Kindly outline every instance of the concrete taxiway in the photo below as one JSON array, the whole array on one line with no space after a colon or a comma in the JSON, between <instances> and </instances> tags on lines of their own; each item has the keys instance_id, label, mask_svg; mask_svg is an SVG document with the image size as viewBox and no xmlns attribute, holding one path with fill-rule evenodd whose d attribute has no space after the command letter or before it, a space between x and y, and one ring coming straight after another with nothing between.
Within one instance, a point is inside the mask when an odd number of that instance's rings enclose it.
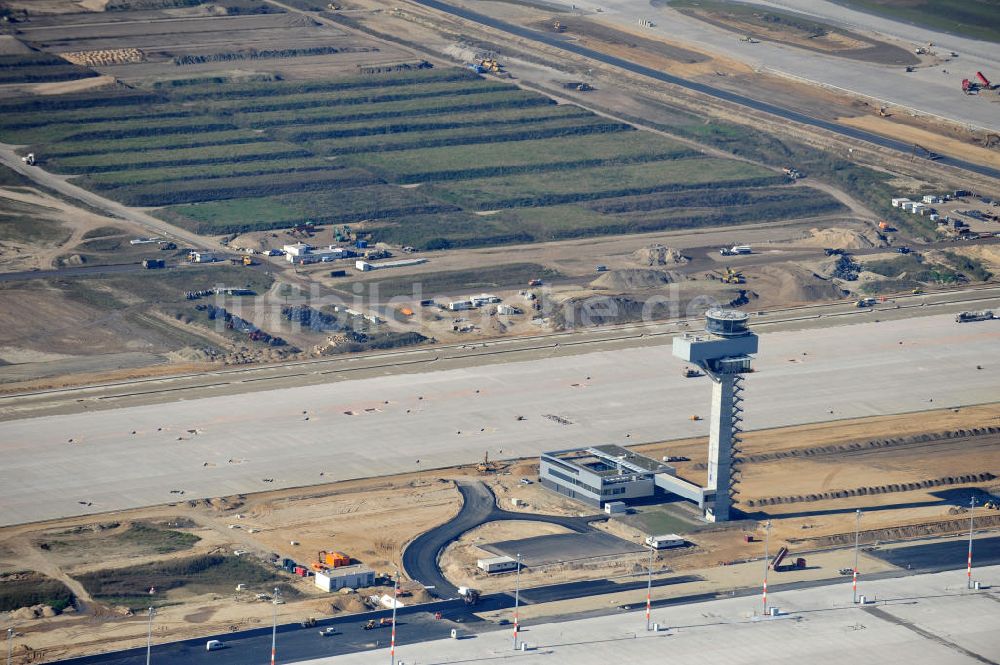
<instances>
[{"instance_id":1,"label":"concrete taxiway","mask_svg":"<svg viewBox=\"0 0 1000 665\"><path fill-rule=\"evenodd\" d=\"M385 367L383 376L247 393L184 399L186 393L163 393L157 401L116 409L1 422L0 523L11 524L110 511L189 499L309 485L475 462L488 450L492 457L528 457L546 450L598 443L632 444L707 435L707 422L691 420L692 415L707 416L710 388L708 379L683 379L665 334L652 345L563 356L542 350L524 360L435 371L432 363L423 372L397 375ZM1000 401L1000 373L992 360L1000 357L1000 321L958 325L951 314L822 328L762 333L756 370L746 381L746 426L753 429Z\"/></svg>"}]
</instances>

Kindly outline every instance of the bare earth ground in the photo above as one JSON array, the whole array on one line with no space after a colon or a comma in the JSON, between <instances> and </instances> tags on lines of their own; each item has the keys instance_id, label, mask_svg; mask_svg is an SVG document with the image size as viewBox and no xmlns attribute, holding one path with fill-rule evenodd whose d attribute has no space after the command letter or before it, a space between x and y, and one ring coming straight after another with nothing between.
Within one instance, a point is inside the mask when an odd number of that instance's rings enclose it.
<instances>
[{"instance_id":1,"label":"bare earth ground","mask_svg":"<svg viewBox=\"0 0 1000 665\"><path fill-rule=\"evenodd\" d=\"M318 549L341 550L381 572L398 565L402 548L411 538L451 518L459 509L459 496L450 479L476 474L468 468L337 483L324 486L174 504L101 516L18 526L0 530L0 571L33 569L67 582L81 597L88 598L72 578L85 571L243 548L255 557L275 553L309 563ZM809 569L781 574L781 581L828 578L850 564L848 550L830 550L829 537L852 532L855 508L862 507L865 543L956 531L944 523L955 519L955 501L942 500L933 493L970 486L961 484L943 488L773 506L763 509L773 522L772 547L785 543L808 558ZM892 448L746 464L740 497L805 493L875 484L898 483L962 473L990 471L1000 476L1000 447L971 446L969 440L959 439ZM749 433L746 437L746 455L978 427L1000 426L997 404L977 407L826 423ZM754 585L759 575L759 563L739 563L761 557L762 521L751 520L718 528L696 529L685 535L695 546L657 555L658 576L672 571L699 576L703 581L657 588L656 597ZM31 646L51 658L140 644L146 627L141 617L130 617L97 604L84 616L70 614L21 624ZM157 639L177 639L267 622L272 606L251 600L252 594L192 595L182 589L169 594L174 603L159 610ZM69 537L70 548L45 552L38 545L84 525L190 519L194 526L180 529L203 539L191 549L160 556L141 549L97 550L101 536ZM486 555L479 545L519 537L562 532L560 527L516 522L488 524L466 535L446 552L441 562L450 581L487 590L509 589L509 575L486 576L475 570L475 559ZM506 510L567 515L593 514L594 510L549 492L535 482L525 485L519 479L537 480L537 461L525 460L503 465L500 475L484 477ZM524 587L593 578L630 579L644 571L644 555L525 570L522 581ZM357 597L321 593L307 580L288 578L305 597L279 607L282 621L364 609ZM682 476L702 482L705 440L689 440L638 447L648 455L690 456L691 461L675 463ZM643 531L617 520L606 528L616 535L639 542ZM579 606L579 600L528 609L527 616L541 616ZM634 593L591 599L589 603L636 602ZM873 572L887 567L866 556L863 570ZM999 493L1000 481L977 485L981 491ZM743 532L755 533L758 542L744 543Z\"/></svg>"}]
</instances>

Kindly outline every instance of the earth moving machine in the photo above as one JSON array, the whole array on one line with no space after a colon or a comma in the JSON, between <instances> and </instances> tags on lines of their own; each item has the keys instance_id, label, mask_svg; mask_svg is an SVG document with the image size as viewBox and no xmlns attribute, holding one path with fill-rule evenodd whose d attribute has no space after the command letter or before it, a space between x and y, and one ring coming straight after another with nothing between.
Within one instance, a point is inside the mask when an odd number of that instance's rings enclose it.
<instances>
[{"instance_id":1,"label":"earth moving machine","mask_svg":"<svg viewBox=\"0 0 1000 665\"><path fill-rule=\"evenodd\" d=\"M492 473L496 471L496 463L490 460L488 455L488 451L485 451L483 461L477 464L477 471L481 474L485 474Z\"/></svg>"},{"instance_id":2,"label":"earth moving machine","mask_svg":"<svg viewBox=\"0 0 1000 665\"><path fill-rule=\"evenodd\" d=\"M746 280L743 274L728 267L726 267L726 272L722 279L723 282L727 284L743 284Z\"/></svg>"},{"instance_id":3,"label":"earth moving machine","mask_svg":"<svg viewBox=\"0 0 1000 665\"><path fill-rule=\"evenodd\" d=\"M371 630L391 626L393 623L393 618L384 617L378 620L370 619L362 626L364 630Z\"/></svg>"},{"instance_id":4,"label":"earth moving machine","mask_svg":"<svg viewBox=\"0 0 1000 665\"><path fill-rule=\"evenodd\" d=\"M473 605L477 603L480 597L480 593L478 590L468 587L458 587L458 593L463 599L466 605Z\"/></svg>"},{"instance_id":5,"label":"earth moving machine","mask_svg":"<svg viewBox=\"0 0 1000 665\"><path fill-rule=\"evenodd\" d=\"M314 628L317 624L316 618L310 617L301 622L301 626L304 628Z\"/></svg>"}]
</instances>

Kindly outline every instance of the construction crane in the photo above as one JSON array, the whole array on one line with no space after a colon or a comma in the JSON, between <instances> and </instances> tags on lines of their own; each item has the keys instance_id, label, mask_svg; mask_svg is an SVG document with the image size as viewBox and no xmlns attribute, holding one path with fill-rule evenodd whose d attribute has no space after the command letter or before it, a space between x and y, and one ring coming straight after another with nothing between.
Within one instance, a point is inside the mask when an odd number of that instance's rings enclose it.
<instances>
[{"instance_id":1,"label":"construction crane","mask_svg":"<svg viewBox=\"0 0 1000 665\"><path fill-rule=\"evenodd\" d=\"M488 451L489 450L485 451L483 461L476 465L477 471L481 474L485 474L492 473L496 471L496 463L489 459Z\"/></svg>"}]
</instances>

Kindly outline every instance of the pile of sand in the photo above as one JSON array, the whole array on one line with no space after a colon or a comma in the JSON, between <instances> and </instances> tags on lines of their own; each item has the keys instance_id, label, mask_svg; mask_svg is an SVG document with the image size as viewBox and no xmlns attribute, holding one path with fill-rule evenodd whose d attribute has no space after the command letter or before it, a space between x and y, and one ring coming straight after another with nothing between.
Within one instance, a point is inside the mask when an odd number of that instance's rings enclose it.
<instances>
[{"instance_id":1,"label":"pile of sand","mask_svg":"<svg viewBox=\"0 0 1000 665\"><path fill-rule=\"evenodd\" d=\"M866 232L850 229L832 227L824 229L814 228L810 230L810 237L795 243L804 246L843 249L863 249L886 246L874 231Z\"/></svg>"},{"instance_id":2,"label":"pile of sand","mask_svg":"<svg viewBox=\"0 0 1000 665\"><path fill-rule=\"evenodd\" d=\"M774 265L746 271L747 285L763 299L770 303L789 305L840 299L846 294L835 284L822 278L818 275L798 266L782 266Z\"/></svg>"},{"instance_id":3,"label":"pile of sand","mask_svg":"<svg viewBox=\"0 0 1000 665\"><path fill-rule=\"evenodd\" d=\"M679 265L687 263L689 259L676 250L657 243L648 246L635 251L632 255L632 259L641 265L651 266L658 265Z\"/></svg>"},{"instance_id":4,"label":"pile of sand","mask_svg":"<svg viewBox=\"0 0 1000 665\"><path fill-rule=\"evenodd\" d=\"M675 281L674 276L666 271L650 269L624 269L604 273L589 284L593 289L614 290L619 291L626 290L657 288Z\"/></svg>"},{"instance_id":5,"label":"pile of sand","mask_svg":"<svg viewBox=\"0 0 1000 665\"><path fill-rule=\"evenodd\" d=\"M12 612L11 617L15 620L31 620L41 618L48 618L56 616L58 614L51 606L39 604L34 606L21 608Z\"/></svg>"}]
</instances>

